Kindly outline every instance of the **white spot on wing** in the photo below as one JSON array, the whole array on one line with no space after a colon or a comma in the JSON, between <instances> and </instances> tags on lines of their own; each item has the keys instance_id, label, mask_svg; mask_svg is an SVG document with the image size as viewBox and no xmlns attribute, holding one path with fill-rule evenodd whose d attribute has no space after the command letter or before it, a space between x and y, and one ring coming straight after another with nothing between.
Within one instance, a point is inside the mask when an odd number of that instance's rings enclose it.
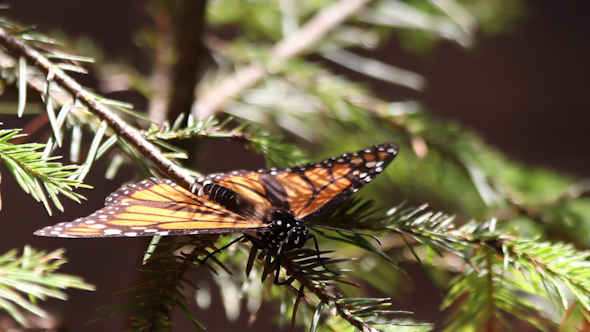
<instances>
[{"instance_id":1,"label":"white spot on wing","mask_svg":"<svg viewBox=\"0 0 590 332\"><path fill-rule=\"evenodd\" d=\"M99 229L107 228L106 227L106 225L102 224L93 224L95 225L88 226L88 228Z\"/></svg>"}]
</instances>

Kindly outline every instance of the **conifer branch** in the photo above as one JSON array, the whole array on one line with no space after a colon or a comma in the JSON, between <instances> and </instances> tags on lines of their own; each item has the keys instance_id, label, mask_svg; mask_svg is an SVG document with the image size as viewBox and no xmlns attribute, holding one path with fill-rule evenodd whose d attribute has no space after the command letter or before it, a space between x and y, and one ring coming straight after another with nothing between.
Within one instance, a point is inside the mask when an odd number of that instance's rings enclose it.
<instances>
[{"instance_id":1,"label":"conifer branch","mask_svg":"<svg viewBox=\"0 0 590 332\"><path fill-rule=\"evenodd\" d=\"M263 154L269 165L281 167L289 167L305 161L303 151L295 145L284 143L282 139L270 134L259 131L245 131L247 125L239 126L230 130L225 130L226 125L233 119L230 117L221 123L213 118L196 120L190 114L188 117L188 126L181 128L180 124L184 119L183 115L176 120L171 128L153 126L148 130L141 132L146 139L162 146L162 141L178 139L201 138L221 138L233 140L243 144L245 148L257 154ZM186 158L186 154L181 150L173 146L167 144L163 147L182 155Z\"/></svg>"},{"instance_id":2,"label":"conifer branch","mask_svg":"<svg viewBox=\"0 0 590 332\"><path fill-rule=\"evenodd\" d=\"M91 93L83 89L81 85L64 73L61 69L40 53L15 37L9 34L4 28L0 28L0 44L10 52L18 56L22 56L28 62L47 75L47 83L54 81L70 93L73 97L84 105L94 114L99 118L107 122L109 126L123 139L136 148L145 156L151 160L167 177L188 188L193 181L193 179L177 165L163 156L157 148L143 138L139 132L125 123L125 122L115 115Z\"/></svg>"},{"instance_id":3,"label":"conifer branch","mask_svg":"<svg viewBox=\"0 0 590 332\"><path fill-rule=\"evenodd\" d=\"M354 313L362 311L375 311L391 304L385 302L390 299L376 299L375 302L369 303L364 302L356 303L348 299L338 297L327 290L327 286L334 285L338 283L327 283L312 279L309 273L303 272L300 265L296 264L291 260L286 260L282 265L287 269L288 273L291 272L292 277L300 283L308 291L316 295L321 302L333 305L339 316L348 321L350 325L362 331L376 332L380 331ZM363 299L368 301L369 299Z\"/></svg>"}]
</instances>

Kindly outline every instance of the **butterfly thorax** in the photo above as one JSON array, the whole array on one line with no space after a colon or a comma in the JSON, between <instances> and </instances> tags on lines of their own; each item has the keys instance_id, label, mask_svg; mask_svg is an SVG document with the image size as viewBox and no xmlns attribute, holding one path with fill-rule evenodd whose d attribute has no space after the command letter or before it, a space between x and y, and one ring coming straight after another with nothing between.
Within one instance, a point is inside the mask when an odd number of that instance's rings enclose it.
<instances>
[{"instance_id":1,"label":"butterfly thorax","mask_svg":"<svg viewBox=\"0 0 590 332\"><path fill-rule=\"evenodd\" d=\"M280 250L283 252L292 250L303 247L310 236L308 230L292 213L278 209L258 209L240 194L229 188L213 183L205 183L202 190L197 190L197 195L205 197L240 215L260 220L271 226L255 237L262 241L263 246L267 249L275 251Z\"/></svg>"},{"instance_id":2,"label":"butterfly thorax","mask_svg":"<svg viewBox=\"0 0 590 332\"><path fill-rule=\"evenodd\" d=\"M271 225L268 231L261 233L259 236L266 247L271 250L280 250L283 252L292 250L302 248L310 237L307 227L303 226L293 215L287 212L279 210L273 210L268 217L269 223Z\"/></svg>"}]
</instances>

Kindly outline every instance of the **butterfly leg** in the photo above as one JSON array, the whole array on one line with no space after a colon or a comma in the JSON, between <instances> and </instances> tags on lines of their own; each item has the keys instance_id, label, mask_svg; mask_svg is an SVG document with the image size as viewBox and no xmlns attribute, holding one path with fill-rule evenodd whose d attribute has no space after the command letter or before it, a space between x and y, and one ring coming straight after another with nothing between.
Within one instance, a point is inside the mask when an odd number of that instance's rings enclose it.
<instances>
[{"instance_id":1,"label":"butterfly leg","mask_svg":"<svg viewBox=\"0 0 590 332\"><path fill-rule=\"evenodd\" d=\"M277 268L275 274L274 284L277 285L283 285L287 284L290 285L289 279L287 279L287 281L280 282L279 277L281 266L281 256L283 251L283 247L286 242L287 241L282 241L277 249L275 261L277 265ZM293 230L292 228L287 234L286 239L288 239Z\"/></svg>"},{"instance_id":2,"label":"butterfly leg","mask_svg":"<svg viewBox=\"0 0 590 332\"><path fill-rule=\"evenodd\" d=\"M279 285L283 285L287 284L290 285L292 281L290 278L285 281L279 281L279 274L281 266L281 256L283 251L283 247L286 242L284 240L279 246L276 255L277 271L276 269L274 284ZM340 273L329 268L324 264L322 259L320 253L319 245L316 238L313 233L309 233L309 238L313 238L316 251L318 260L320 261L320 263L325 270L335 275L340 275ZM290 230L286 237L287 240L290 234L292 230Z\"/></svg>"},{"instance_id":3,"label":"butterfly leg","mask_svg":"<svg viewBox=\"0 0 590 332\"><path fill-rule=\"evenodd\" d=\"M320 251L318 243L316 238L314 234L313 233L309 233L309 237L313 239L317 255L317 257L321 264L324 269L335 275L340 275L340 273L329 268L324 264L322 259L320 255Z\"/></svg>"},{"instance_id":4,"label":"butterfly leg","mask_svg":"<svg viewBox=\"0 0 590 332\"><path fill-rule=\"evenodd\" d=\"M303 298L305 294L304 291L304 285L301 285L299 289L295 288L292 284L293 280L294 282L294 277L292 276L284 281L280 281L279 279L279 275L281 264L280 254L276 256L277 269L275 273L275 277L274 282L275 285L286 285L290 287L298 294L299 298Z\"/></svg>"}]
</instances>

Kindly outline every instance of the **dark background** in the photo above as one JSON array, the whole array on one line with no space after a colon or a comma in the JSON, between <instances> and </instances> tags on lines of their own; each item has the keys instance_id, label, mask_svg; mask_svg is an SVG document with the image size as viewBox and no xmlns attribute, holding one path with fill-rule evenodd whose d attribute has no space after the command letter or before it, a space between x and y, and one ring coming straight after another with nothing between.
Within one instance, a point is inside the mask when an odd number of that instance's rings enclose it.
<instances>
[{"instance_id":1,"label":"dark background","mask_svg":"<svg viewBox=\"0 0 590 332\"><path fill-rule=\"evenodd\" d=\"M581 177L590 175L590 121L588 83L590 76L590 1L568 1L534 0L529 2L529 15L509 31L492 37L480 36L475 49L465 50L451 43L443 42L428 56L418 56L402 49L394 38L380 54L380 60L417 72L426 78L429 86L422 92L394 90L399 96L418 99L433 113L445 119L453 119L476 130L491 144L517 161L555 169ZM49 301L47 308L70 323L73 331L118 331L122 325L121 318L84 326L82 323L107 313L93 311L96 307L127 302L125 295L111 297L111 293L129 287L136 279L142 251L145 247L141 239L64 240L32 237L32 232L41 227L85 215L102 206L103 198L131 176L131 169L120 173L115 181L104 180L100 165L89 176L87 181L97 189L83 192L89 200L81 205L64 201L66 213L55 212L53 217L48 217L42 206L16 187L13 177L0 165L3 178L2 188L3 210L0 216L0 253L29 244L36 248L51 250L63 247L70 262L63 267L62 272L81 276L98 287L98 292L68 291L69 302ZM48 32L56 26L71 34L91 36L111 56L132 60L142 71L150 67L132 41L132 31L152 23L142 10L142 3L131 1L29 0L8 1L11 8L2 14L23 24L34 24L41 32ZM401 309L414 311L418 319L441 321L434 289L423 289L418 296L404 301ZM243 311L238 322L229 323L220 309L218 296L214 296L212 309L197 315L210 331L243 329L248 315ZM261 160L244 161L250 154L228 144L224 149L233 149L242 156L232 169L262 166ZM32 117L19 120L4 115L0 119L6 129L21 126ZM205 171L217 170L217 162L222 159L220 151L212 151ZM382 97L388 91L382 85L370 83ZM182 317L177 323L184 326Z\"/></svg>"}]
</instances>

